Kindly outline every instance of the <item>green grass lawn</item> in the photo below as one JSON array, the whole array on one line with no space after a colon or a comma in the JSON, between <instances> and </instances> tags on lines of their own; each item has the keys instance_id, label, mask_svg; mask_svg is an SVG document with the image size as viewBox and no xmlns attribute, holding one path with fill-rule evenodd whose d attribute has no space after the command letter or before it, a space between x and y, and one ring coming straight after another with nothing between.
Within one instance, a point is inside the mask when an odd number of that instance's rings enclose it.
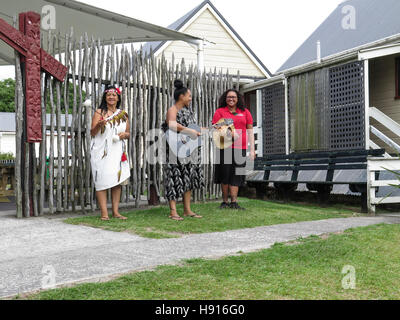
<instances>
[{"instance_id":1,"label":"green grass lawn","mask_svg":"<svg viewBox=\"0 0 400 320\"><path fill-rule=\"evenodd\" d=\"M291 204L241 198L238 203L247 209L243 211L227 209L222 210L218 209L220 202L214 202L192 204L192 210L198 214L202 215L203 219L187 218L183 221L174 221L168 218L169 210L166 206L153 208L145 210L137 210L124 213L129 219L125 221L114 219L107 221L101 221L98 216L91 216L67 219L65 222L76 225L80 224L119 232L126 231L131 232L144 237L157 238L179 237L186 234L216 232L270 225L333 218L346 217L358 215L354 210L340 206L324 207L308 204ZM183 216L183 206L178 204L178 212Z\"/></svg>"},{"instance_id":2,"label":"green grass lawn","mask_svg":"<svg viewBox=\"0 0 400 320\"><path fill-rule=\"evenodd\" d=\"M352 229L343 233L320 237L314 236L284 244L275 244L272 248L253 253L245 254L214 260L194 259L185 261L182 266L161 266L152 271L132 273L106 283L83 284L73 287L45 291L28 297L28 299L173 299L181 300L200 299L250 299L254 300L283 299L400 299L400 279L399 275L400 265L400 225L379 225ZM353 266L355 270L355 289L343 289L342 282L345 275L341 273L345 265Z\"/></svg>"}]
</instances>

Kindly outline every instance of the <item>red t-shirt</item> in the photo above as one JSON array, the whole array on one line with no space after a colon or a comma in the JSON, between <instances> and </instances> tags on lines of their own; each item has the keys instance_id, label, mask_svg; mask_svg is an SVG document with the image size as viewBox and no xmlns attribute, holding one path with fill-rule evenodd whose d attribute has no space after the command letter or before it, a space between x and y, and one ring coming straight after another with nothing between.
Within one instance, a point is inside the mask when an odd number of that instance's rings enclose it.
<instances>
[{"instance_id":1,"label":"red t-shirt","mask_svg":"<svg viewBox=\"0 0 400 320\"><path fill-rule=\"evenodd\" d=\"M216 123L222 118L228 118L233 119L235 128L237 133L239 134L239 138L235 141L232 147L236 149L247 149L247 125L253 125L253 119L251 114L247 108L243 111L237 108L236 115L230 112L228 107L224 107L226 108L221 108L217 109L214 115L212 120L212 124Z\"/></svg>"}]
</instances>

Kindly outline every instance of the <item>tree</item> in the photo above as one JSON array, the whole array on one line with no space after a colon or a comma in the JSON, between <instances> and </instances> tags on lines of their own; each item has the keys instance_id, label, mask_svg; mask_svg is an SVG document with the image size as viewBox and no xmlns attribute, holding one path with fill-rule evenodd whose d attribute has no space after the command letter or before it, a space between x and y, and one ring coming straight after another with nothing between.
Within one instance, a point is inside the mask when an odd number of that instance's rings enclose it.
<instances>
[{"instance_id":1,"label":"tree","mask_svg":"<svg viewBox=\"0 0 400 320\"><path fill-rule=\"evenodd\" d=\"M14 99L15 95L15 80L8 78L9 79L1 80L0 83L0 112L15 112L15 103Z\"/></svg>"},{"instance_id":2,"label":"tree","mask_svg":"<svg viewBox=\"0 0 400 320\"><path fill-rule=\"evenodd\" d=\"M15 95L15 80L10 78L0 81L0 112L15 112L15 103L14 99ZM71 81L69 87L68 85L69 108L68 112L71 114L72 113L73 99L73 86ZM61 112L65 114L64 107L64 84L62 84L61 89ZM51 112L50 94L51 93L47 92L46 112L49 113ZM56 106L56 90L57 89L53 88L54 102ZM85 100L86 95L85 91L82 91L83 100ZM77 88L77 103L79 103L78 86Z\"/></svg>"},{"instance_id":3,"label":"tree","mask_svg":"<svg viewBox=\"0 0 400 320\"><path fill-rule=\"evenodd\" d=\"M73 105L73 97L74 89L72 84L70 80L68 87L68 94L69 106L68 113L72 115ZM63 82L60 89L61 97L60 105L61 107L61 113L63 114L65 113L64 98L64 84ZM51 113L50 93L47 89L47 94L46 113ZM57 92L54 84L53 87L53 92L54 106L56 110L57 102ZM79 104L79 93L78 86L76 86L77 100L77 104ZM82 92L82 98L84 102L86 98L86 93L83 89Z\"/></svg>"}]
</instances>

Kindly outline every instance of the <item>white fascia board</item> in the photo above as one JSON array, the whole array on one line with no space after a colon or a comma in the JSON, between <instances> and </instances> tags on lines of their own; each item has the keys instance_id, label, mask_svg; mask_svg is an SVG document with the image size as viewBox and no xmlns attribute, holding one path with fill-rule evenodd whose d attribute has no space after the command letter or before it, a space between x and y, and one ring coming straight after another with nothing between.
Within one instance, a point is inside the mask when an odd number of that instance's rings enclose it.
<instances>
[{"instance_id":1,"label":"white fascia board","mask_svg":"<svg viewBox=\"0 0 400 320\"><path fill-rule=\"evenodd\" d=\"M209 5L208 4L202 8L186 23L179 29L179 32L184 32L181 30L186 30L200 15L204 12ZM154 54L156 57L162 53L173 41L166 41L158 50L154 52ZM190 44L189 42L188 44Z\"/></svg>"},{"instance_id":2,"label":"white fascia board","mask_svg":"<svg viewBox=\"0 0 400 320\"><path fill-rule=\"evenodd\" d=\"M205 10L209 9L212 14L234 40L246 54L250 58L252 62L256 64L256 65L264 75L268 79L270 76L254 57L243 44L230 29L218 15L209 4L207 4L201 8L187 23L180 28L179 32L184 32ZM164 45L159 48L155 54L156 57L162 52L169 46L172 41L167 41ZM204 40L207 41L207 39Z\"/></svg>"},{"instance_id":3,"label":"white fascia board","mask_svg":"<svg viewBox=\"0 0 400 320\"><path fill-rule=\"evenodd\" d=\"M245 85L242 89L243 94L244 93L256 90L270 86L275 84L280 83L284 84L285 78L285 76L283 75L278 75L280 76L271 77L271 78L259 81L249 84Z\"/></svg>"},{"instance_id":4,"label":"white fascia board","mask_svg":"<svg viewBox=\"0 0 400 320\"><path fill-rule=\"evenodd\" d=\"M359 51L358 58L360 60L367 60L371 59L400 53L400 43L396 43L390 45L374 48Z\"/></svg>"},{"instance_id":5,"label":"white fascia board","mask_svg":"<svg viewBox=\"0 0 400 320\"><path fill-rule=\"evenodd\" d=\"M346 62L355 61L358 59L358 52L353 52L331 56L321 59L321 61L319 64L316 60L297 67L296 67L279 72L278 75L284 74L287 77L303 73L308 72L325 67L334 65Z\"/></svg>"},{"instance_id":6,"label":"white fascia board","mask_svg":"<svg viewBox=\"0 0 400 320\"><path fill-rule=\"evenodd\" d=\"M207 4L204 8L209 8L214 17L218 20L228 33L252 61L260 70L263 73L266 78L268 78L271 76L266 71L255 58L248 50L244 45L228 27L223 21L209 5Z\"/></svg>"},{"instance_id":7,"label":"white fascia board","mask_svg":"<svg viewBox=\"0 0 400 320\"><path fill-rule=\"evenodd\" d=\"M240 77L239 82L240 85L244 86L245 85L252 84L256 81L254 79L244 78ZM233 83L237 83L238 80L236 76L233 76L232 79Z\"/></svg>"}]
</instances>

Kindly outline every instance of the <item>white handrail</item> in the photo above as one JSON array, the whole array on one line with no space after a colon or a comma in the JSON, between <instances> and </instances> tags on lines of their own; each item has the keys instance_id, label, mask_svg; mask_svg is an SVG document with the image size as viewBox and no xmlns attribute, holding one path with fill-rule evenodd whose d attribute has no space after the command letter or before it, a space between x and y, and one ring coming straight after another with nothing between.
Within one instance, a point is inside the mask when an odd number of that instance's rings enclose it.
<instances>
[{"instance_id":1,"label":"white handrail","mask_svg":"<svg viewBox=\"0 0 400 320\"><path fill-rule=\"evenodd\" d=\"M369 116L373 118L379 122L395 134L400 137L400 124L395 121L388 116L384 113L375 107L370 107L369 110Z\"/></svg>"},{"instance_id":2,"label":"white handrail","mask_svg":"<svg viewBox=\"0 0 400 320\"><path fill-rule=\"evenodd\" d=\"M400 153L400 146L391 139L377 129L371 125L370 124L371 133L372 133L384 142L393 148L398 152Z\"/></svg>"}]
</instances>

